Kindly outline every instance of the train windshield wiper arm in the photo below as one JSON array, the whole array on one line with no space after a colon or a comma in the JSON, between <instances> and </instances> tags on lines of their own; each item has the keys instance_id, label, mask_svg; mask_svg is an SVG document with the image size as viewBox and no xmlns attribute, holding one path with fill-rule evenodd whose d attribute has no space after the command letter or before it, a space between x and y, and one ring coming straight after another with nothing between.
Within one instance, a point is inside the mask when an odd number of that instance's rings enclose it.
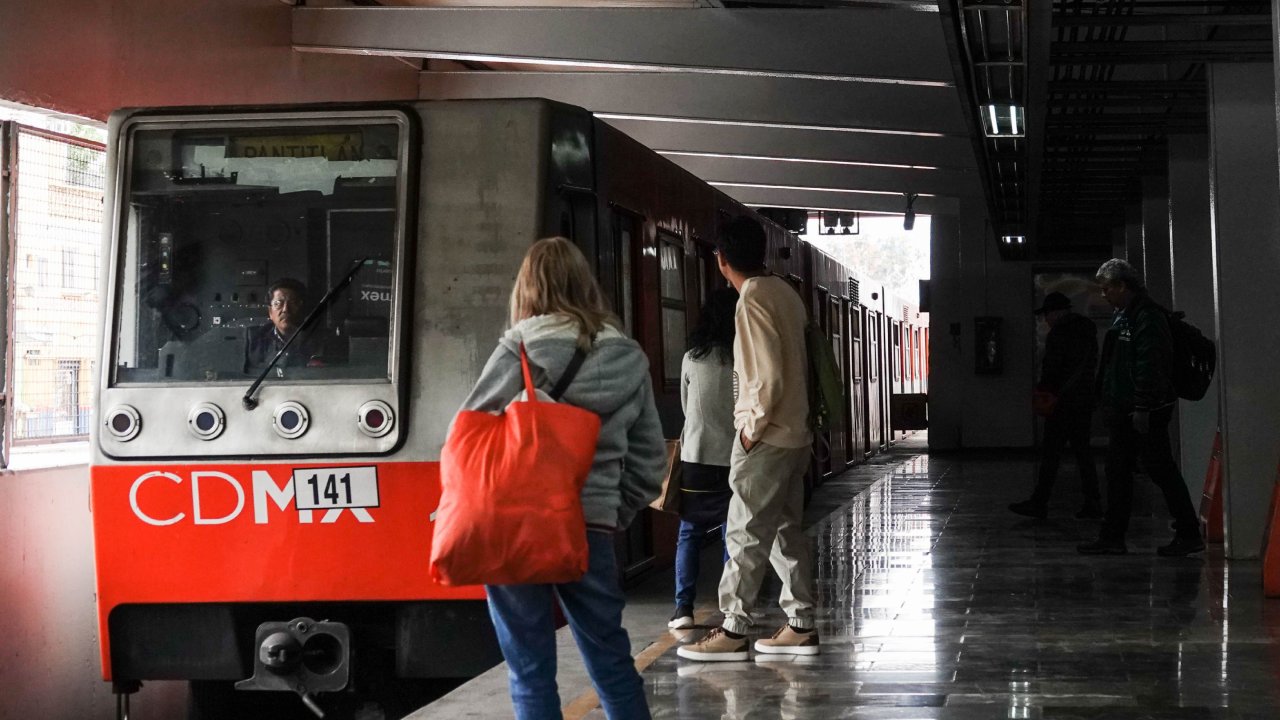
<instances>
[{"instance_id":1,"label":"train windshield wiper arm","mask_svg":"<svg viewBox=\"0 0 1280 720\"><path fill-rule=\"evenodd\" d=\"M289 348L302 333L307 331L310 327L336 296L340 292L351 282L356 274L370 258L365 257L356 261L351 269L336 283L329 289L307 316L298 328L291 334L282 347L278 350L243 396L242 403L246 410L253 410L259 404L254 395L269 373L286 353Z\"/></svg>"}]
</instances>

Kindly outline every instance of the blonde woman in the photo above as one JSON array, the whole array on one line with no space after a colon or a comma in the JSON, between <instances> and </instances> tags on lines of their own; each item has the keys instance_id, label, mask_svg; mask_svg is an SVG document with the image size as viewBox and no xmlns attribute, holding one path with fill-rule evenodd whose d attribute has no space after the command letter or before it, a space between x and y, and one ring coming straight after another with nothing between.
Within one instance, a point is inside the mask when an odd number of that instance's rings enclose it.
<instances>
[{"instance_id":1,"label":"blonde woman","mask_svg":"<svg viewBox=\"0 0 1280 720\"><path fill-rule=\"evenodd\" d=\"M579 349L586 356L559 400L597 413L602 421L594 463L582 493L590 554L589 572L578 582L550 585L487 586L489 609L508 668L510 690L517 720L562 718L557 687L553 603L558 601L572 630L605 713L610 720L650 718L641 680L633 664L628 636L620 623L625 599L619 584L613 540L658 493L665 468L665 444L653 397L647 358L637 343L620 332L584 255L568 240L557 237L536 241L525 255L510 298L510 329L504 334L463 407L468 410L501 411L523 388L519 348L524 344L538 389L551 391Z\"/></svg>"}]
</instances>

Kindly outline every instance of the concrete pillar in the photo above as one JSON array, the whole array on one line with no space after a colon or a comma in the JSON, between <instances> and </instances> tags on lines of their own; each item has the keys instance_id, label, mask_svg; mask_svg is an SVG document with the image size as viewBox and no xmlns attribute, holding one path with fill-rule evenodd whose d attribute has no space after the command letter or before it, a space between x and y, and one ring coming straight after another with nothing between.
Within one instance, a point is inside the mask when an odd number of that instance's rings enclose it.
<instances>
[{"instance_id":1,"label":"concrete pillar","mask_svg":"<svg viewBox=\"0 0 1280 720\"><path fill-rule=\"evenodd\" d=\"M960 225L958 215L932 215L931 222L931 278L930 347L929 440L930 448L936 450L958 449L962 446L961 425L963 402L964 364L967 359L972 366L972 358L965 341L972 343L972 328L965 325L963 317L963 294L960 278L961 260Z\"/></svg>"},{"instance_id":2,"label":"concrete pillar","mask_svg":"<svg viewBox=\"0 0 1280 720\"><path fill-rule=\"evenodd\" d=\"M967 448L1029 448L1033 443L1033 418L1030 407L1030 395L1033 382L1033 344L1032 285L1030 263L1003 261L980 199L963 199L958 217L934 216L930 281L933 291L931 321L930 446L936 450ZM974 335L976 317L996 317L1001 319L1003 370L1000 375L979 375L975 372Z\"/></svg>"},{"instance_id":3,"label":"concrete pillar","mask_svg":"<svg viewBox=\"0 0 1280 720\"><path fill-rule=\"evenodd\" d=\"M1137 269L1142 270L1145 265L1143 246L1143 215L1141 203L1133 203L1125 206L1125 218L1124 235L1125 253L1122 257Z\"/></svg>"},{"instance_id":4,"label":"concrete pillar","mask_svg":"<svg viewBox=\"0 0 1280 720\"><path fill-rule=\"evenodd\" d=\"M1209 191L1209 144L1207 135L1172 135L1169 141L1169 221L1172 263L1172 309L1184 311L1188 321L1216 340L1214 297L1213 251L1211 239ZM1204 399L1197 402L1181 401L1178 414L1181 440L1180 466L1194 501L1200 496L1211 453L1212 439L1218 427L1218 380L1216 376Z\"/></svg>"},{"instance_id":5,"label":"concrete pillar","mask_svg":"<svg viewBox=\"0 0 1280 720\"><path fill-rule=\"evenodd\" d=\"M1142 180L1142 222L1143 272L1148 290L1153 300L1167 307L1172 303L1170 242L1169 191L1168 179L1163 173L1144 176Z\"/></svg>"},{"instance_id":6,"label":"concrete pillar","mask_svg":"<svg viewBox=\"0 0 1280 720\"><path fill-rule=\"evenodd\" d=\"M1280 333L1275 332L1274 319L1280 316L1280 295L1275 291L1280 274L1280 152L1277 148L1276 82L1272 63L1209 65L1211 219L1216 295L1216 320L1219 340L1220 420L1223 433L1227 556L1233 559L1259 557L1280 451L1280 386L1275 377L1275 359L1280 353Z\"/></svg>"}]
</instances>

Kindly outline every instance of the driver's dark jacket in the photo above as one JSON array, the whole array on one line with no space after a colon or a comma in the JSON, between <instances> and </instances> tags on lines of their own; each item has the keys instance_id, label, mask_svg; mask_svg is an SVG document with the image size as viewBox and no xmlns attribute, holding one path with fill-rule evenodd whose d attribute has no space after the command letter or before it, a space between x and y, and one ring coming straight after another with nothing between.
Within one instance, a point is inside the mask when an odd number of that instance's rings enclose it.
<instances>
[{"instance_id":1,"label":"driver's dark jacket","mask_svg":"<svg viewBox=\"0 0 1280 720\"><path fill-rule=\"evenodd\" d=\"M265 366L284 345L287 338L281 337L271 322L250 331L246 355L247 364L249 368ZM309 331L298 338L277 364L277 366L303 367L312 364L317 357L318 345Z\"/></svg>"},{"instance_id":2,"label":"driver's dark jacket","mask_svg":"<svg viewBox=\"0 0 1280 720\"><path fill-rule=\"evenodd\" d=\"M1177 397L1172 378L1173 356L1173 341L1166 312L1144 292L1137 295L1127 308L1116 313L1104 344L1103 365L1100 376L1100 397L1103 408L1123 413L1135 410L1155 410L1172 405Z\"/></svg>"}]
</instances>

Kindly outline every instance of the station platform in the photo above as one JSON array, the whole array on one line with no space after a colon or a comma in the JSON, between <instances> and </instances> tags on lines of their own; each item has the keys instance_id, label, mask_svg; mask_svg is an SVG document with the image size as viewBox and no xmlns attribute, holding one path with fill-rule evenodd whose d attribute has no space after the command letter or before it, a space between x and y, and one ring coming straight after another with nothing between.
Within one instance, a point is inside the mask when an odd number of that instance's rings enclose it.
<instances>
[{"instance_id":1,"label":"station platform","mask_svg":"<svg viewBox=\"0 0 1280 720\"><path fill-rule=\"evenodd\" d=\"M1064 468L1049 520L1031 520L1008 513L1006 505L1029 491L1035 466L1034 457L929 456L917 437L825 484L815 494L806 518L815 547L822 655L771 662L695 663L676 657L675 648L718 623L715 594L719 545L706 548L694 631L668 631L664 625L671 611L672 580L665 572L630 593L625 617L654 718L857 718L898 719L1079 718L1156 719L1275 718L1280 702L1280 601L1263 599L1259 563L1223 561L1218 545L1199 558L1159 558L1154 550L1171 536L1163 512L1133 519L1127 557L1083 557L1074 545L1096 538L1097 522L1071 519L1078 505L1072 468ZM511 718L504 666L499 666L414 714L411 718ZM566 720L603 718L567 628L560 633L560 686ZM769 634L785 619L774 601L762 602L758 632ZM766 585L761 598L776 598L776 587Z\"/></svg>"}]
</instances>

